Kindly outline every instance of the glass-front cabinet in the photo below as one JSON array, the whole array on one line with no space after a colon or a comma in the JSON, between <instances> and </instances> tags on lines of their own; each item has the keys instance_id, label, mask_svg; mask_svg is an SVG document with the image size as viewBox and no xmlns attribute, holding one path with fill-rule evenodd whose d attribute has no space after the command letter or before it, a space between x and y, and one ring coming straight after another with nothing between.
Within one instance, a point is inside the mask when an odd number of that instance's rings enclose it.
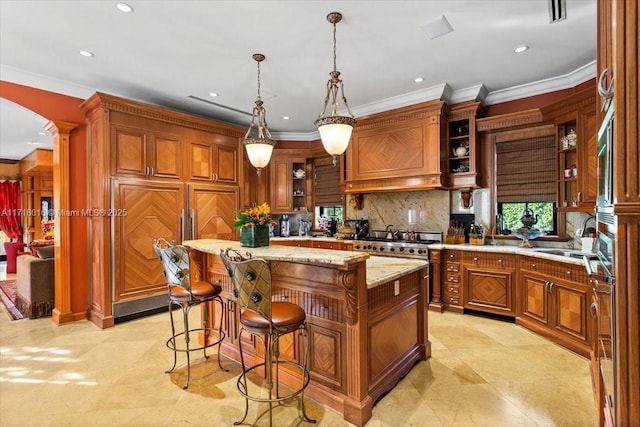
<instances>
[{"instance_id":1,"label":"glass-front cabinet","mask_svg":"<svg viewBox=\"0 0 640 427\"><path fill-rule=\"evenodd\" d=\"M466 189L478 188L477 141L475 118L483 111L480 102L466 102L452 106L448 113L448 119L445 156L446 164L443 170L447 171L449 188Z\"/></svg>"}]
</instances>

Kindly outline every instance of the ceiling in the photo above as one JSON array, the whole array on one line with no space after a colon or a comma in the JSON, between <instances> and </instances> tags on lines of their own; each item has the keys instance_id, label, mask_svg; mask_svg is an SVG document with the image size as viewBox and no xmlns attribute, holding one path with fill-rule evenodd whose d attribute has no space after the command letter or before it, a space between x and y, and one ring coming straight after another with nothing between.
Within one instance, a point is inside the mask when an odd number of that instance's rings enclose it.
<instances>
[{"instance_id":1,"label":"ceiling","mask_svg":"<svg viewBox=\"0 0 640 427\"><path fill-rule=\"evenodd\" d=\"M340 11L344 18L337 26L337 64L351 111L357 117L438 98L451 103L474 99L490 104L570 87L595 77L596 39L596 0L566 0L566 19L551 24L548 0L344 1L172 1L130 0L134 13L123 13L116 8L116 1L42 1L0 0L0 79L85 99L99 91L248 127L257 89L256 64L251 55L258 52L267 56L261 67L261 92L266 108L269 128L276 139L307 140L319 138L313 123L322 109L329 73L333 67L332 25L325 18L329 12ZM0 158L21 158L35 147L25 142L37 142L46 119L32 116L4 100L0 105ZM431 39L425 30L432 21L440 22L443 15L454 31ZM531 46L528 51L515 55L514 48L522 44ZM92 51L93 57L80 56L79 50Z\"/></svg>"}]
</instances>

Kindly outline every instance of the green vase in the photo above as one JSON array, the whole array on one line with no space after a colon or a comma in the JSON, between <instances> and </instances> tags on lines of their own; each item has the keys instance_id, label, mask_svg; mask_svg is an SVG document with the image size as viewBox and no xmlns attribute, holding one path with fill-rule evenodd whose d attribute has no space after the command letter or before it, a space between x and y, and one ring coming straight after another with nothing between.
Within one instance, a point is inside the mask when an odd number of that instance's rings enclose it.
<instances>
[{"instance_id":1,"label":"green vase","mask_svg":"<svg viewBox=\"0 0 640 427\"><path fill-rule=\"evenodd\" d=\"M240 245L246 247L256 247L269 246L269 228L266 226L250 226L248 227L242 227L240 233Z\"/></svg>"}]
</instances>

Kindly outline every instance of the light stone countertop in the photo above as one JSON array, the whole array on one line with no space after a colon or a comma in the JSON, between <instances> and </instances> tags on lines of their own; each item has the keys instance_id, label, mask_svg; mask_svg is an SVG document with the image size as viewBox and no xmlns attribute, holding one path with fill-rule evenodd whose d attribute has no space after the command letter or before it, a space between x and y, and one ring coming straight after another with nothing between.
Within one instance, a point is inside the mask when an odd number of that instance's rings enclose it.
<instances>
[{"instance_id":1,"label":"light stone countertop","mask_svg":"<svg viewBox=\"0 0 640 427\"><path fill-rule=\"evenodd\" d=\"M237 241L210 239L200 239L198 240L183 241L183 245L205 252L218 255L220 251L228 248L232 248L244 252L250 252L253 256L263 258L267 260L307 263L317 263L344 266L359 262L369 258L368 254L361 252L348 251L328 249L306 248L278 245L273 245L262 247L244 247Z\"/></svg>"},{"instance_id":2,"label":"light stone countertop","mask_svg":"<svg viewBox=\"0 0 640 427\"><path fill-rule=\"evenodd\" d=\"M342 266L361 261L366 260L366 279L368 288L372 288L381 284L386 283L423 268L429 264L426 260L373 256L363 252L334 250L330 249L304 248L275 245L253 248L240 246L239 242L234 241L207 239L184 241L184 245L206 253L219 254L222 249L231 248L250 253L254 256L269 260L306 263L323 263Z\"/></svg>"},{"instance_id":3,"label":"light stone countertop","mask_svg":"<svg viewBox=\"0 0 640 427\"><path fill-rule=\"evenodd\" d=\"M386 283L423 268L429 263L425 260L402 258L374 256L370 256L366 261L367 287L372 288L381 284Z\"/></svg>"},{"instance_id":4,"label":"light stone countertop","mask_svg":"<svg viewBox=\"0 0 640 427\"><path fill-rule=\"evenodd\" d=\"M596 256L596 253L586 253L578 250L558 248L543 248L539 247L531 248L522 248L515 246L494 245L444 244L433 244L427 246L431 249L443 249L469 251L475 251L491 253L500 253L522 255L532 256L560 262L564 262L579 265L584 265L584 261L581 255L586 255L590 257ZM545 251L555 251L574 254L580 257L567 256L549 253L545 253Z\"/></svg>"}]
</instances>

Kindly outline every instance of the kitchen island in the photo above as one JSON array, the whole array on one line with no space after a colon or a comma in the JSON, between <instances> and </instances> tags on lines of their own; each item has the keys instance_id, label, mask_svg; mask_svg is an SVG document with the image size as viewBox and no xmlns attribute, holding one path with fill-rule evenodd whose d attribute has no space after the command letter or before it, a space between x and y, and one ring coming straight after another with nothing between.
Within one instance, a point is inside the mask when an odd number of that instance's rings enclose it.
<instances>
[{"instance_id":1,"label":"kitchen island","mask_svg":"<svg viewBox=\"0 0 640 427\"><path fill-rule=\"evenodd\" d=\"M203 239L183 242L192 249L192 277L221 282L227 309L225 313L213 312L207 322L216 322L222 314L226 336L222 349L223 354L236 360L240 358L238 350L239 314L232 291L232 284L219 256L220 251L230 247L267 260L272 270L273 298L298 303L306 311L310 348L309 368L311 381L305 393L311 398L340 412L346 420L358 426L364 425L370 418L373 405L378 398L391 389L420 360L426 360L431 354L431 345L428 339L427 304L428 290L428 265L427 261L375 257L359 252L271 245L267 247L243 248L235 241ZM299 354L299 343L294 336L287 336L280 342L281 357L297 358ZM256 342L249 341L244 335L243 348L248 362L261 358L264 351Z\"/></svg>"}]
</instances>

